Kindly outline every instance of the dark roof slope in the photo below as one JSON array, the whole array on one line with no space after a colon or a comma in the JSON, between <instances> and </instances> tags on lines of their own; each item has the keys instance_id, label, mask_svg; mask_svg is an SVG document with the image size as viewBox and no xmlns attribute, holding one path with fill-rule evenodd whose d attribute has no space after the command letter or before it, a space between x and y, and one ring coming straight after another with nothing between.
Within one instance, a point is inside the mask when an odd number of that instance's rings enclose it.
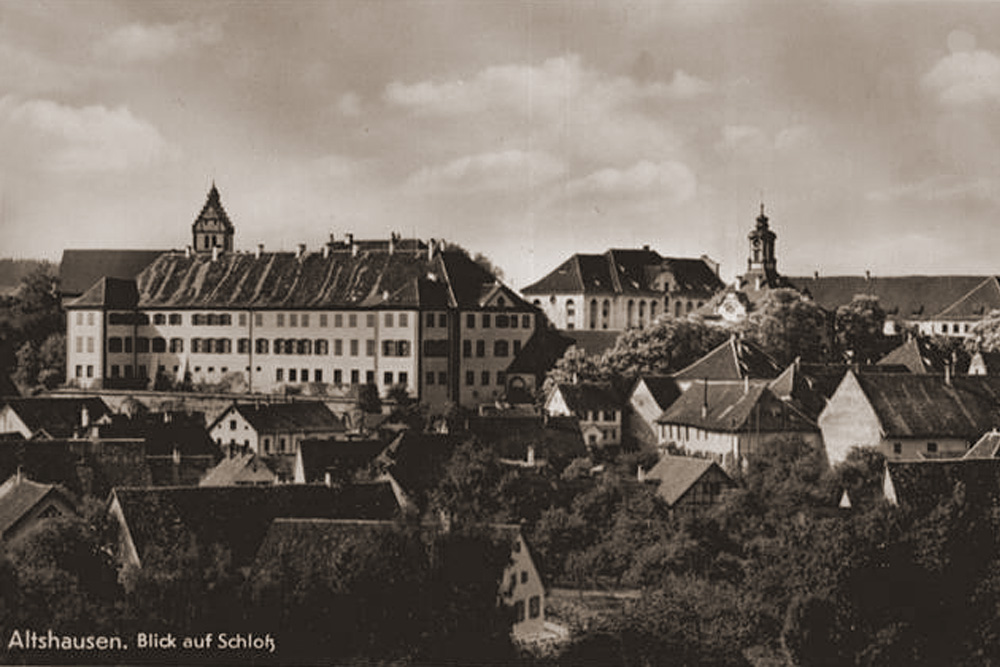
<instances>
[{"instance_id":1,"label":"dark roof slope","mask_svg":"<svg viewBox=\"0 0 1000 667\"><path fill-rule=\"evenodd\" d=\"M384 449L386 444L379 440L347 440L313 439L301 441L297 455L301 458L306 483L318 483L324 481L329 470L338 479L349 478L357 472L368 468Z\"/></svg>"},{"instance_id":2,"label":"dark roof slope","mask_svg":"<svg viewBox=\"0 0 1000 667\"><path fill-rule=\"evenodd\" d=\"M990 276L968 293L936 315L934 319L961 320L978 320L989 314L992 310L1000 309L1000 282L997 277Z\"/></svg>"},{"instance_id":3,"label":"dark roof slope","mask_svg":"<svg viewBox=\"0 0 1000 667\"><path fill-rule=\"evenodd\" d=\"M573 343L571 339L554 330L547 327L539 327L531 336L506 370L508 374L532 374L539 377L551 369Z\"/></svg>"},{"instance_id":4,"label":"dark roof slope","mask_svg":"<svg viewBox=\"0 0 1000 667\"><path fill-rule=\"evenodd\" d=\"M169 548L193 537L200 545L219 544L231 550L235 566L250 564L274 518L391 519L397 515L399 507L389 482L350 484L340 488L318 485L296 485L170 488L116 488L113 493L120 505L141 561L152 547Z\"/></svg>"},{"instance_id":5,"label":"dark roof slope","mask_svg":"<svg viewBox=\"0 0 1000 667\"><path fill-rule=\"evenodd\" d=\"M257 432L289 431L324 431L345 432L346 428L341 421L324 403L316 401L303 401L288 403L239 403L234 405L235 410L245 418ZM218 417L212 427L225 417L227 411Z\"/></svg>"},{"instance_id":6,"label":"dark roof slope","mask_svg":"<svg viewBox=\"0 0 1000 667\"><path fill-rule=\"evenodd\" d=\"M222 459L217 465L206 471L205 475L198 481L198 486L209 487L272 484L278 482L278 477L263 458L252 452L244 453Z\"/></svg>"},{"instance_id":7,"label":"dark roof slope","mask_svg":"<svg viewBox=\"0 0 1000 667\"><path fill-rule=\"evenodd\" d=\"M559 459L565 462L588 454L579 425L579 420L573 417L511 416L476 416L469 419L469 429L479 441L487 445L501 458L525 461L529 446L534 447L536 459L547 460Z\"/></svg>"},{"instance_id":8,"label":"dark roof slope","mask_svg":"<svg viewBox=\"0 0 1000 667\"><path fill-rule=\"evenodd\" d=\"M582 382L575 384L558 384L557 389L563 397L568 408L574 413L603 410L621 410L625 401L617 390L611 383L587 382Z\"/></svg>"},{"instance_id":9,"label":"dark roof slope","mask_svg":"<svg viewBox=\"0 0 1000 667\"><path fill-rule=\"evenodd\" d=\"M668 455L664 455L650 471L645 474L645 480L655 480L659 482L657 494L665 500L668 506L672 506L686 494L694 484L712 468L718 468L719 472L735 486L728 474L711 459Z\"/></svg>"},{"instance_id":10,"label":"dark roof slope","mask_svg":"<svg viewBox=\"0 0 1000 667\"><path fill-rule=\"evenodd\" d=\"M946 459L914 461L887 461L884 484L887 495L894 496L897 504L919 512L930 511L942 501L951 497L958 484L963 484L966 501L970 507L978 507L988 511L1000 502L1000 459Z\"/></svg>"},{"instance_id":11,"label":"dark roof slope","mask_svg":"<svg viewBox=\"0 0 1000 667\"><path fill-rule=\"evenodd\" d=\"M867 278L863 276L825 276L821 277L795 277L789 279L797 289L809 295L824 309L832 312L842 305L849 304L856 295L869 295L878 297L881 306L889 316L905 319L929 318L940 313L984 282L987 276L900 276Z\"/></svg>"},{"instance_id":12,"label":"dark roof slope","mask_svg":"<svg viewBox=\"0 0 1000 667\"><path fill-rule=\"evenodd\" d=\"M64 250L59 270L59 288L63 295L74 296L82 294L104 277L126 280L132 280L162 254L169 251L163 250L129 250L70 249Z\"/></svg>"},{"instance_id":13,"label":"dark roof slope","mask_svg":"<svg viewBox=\"0 0 1000 667\"><path fill-rule=\"evenodd\" d=\"M19 390L8 374L0 372L0 397L15 398L22 396Z\"/></svg>"},{"instance_id":14,"label":"dark roof slope","mask_svg":"<svg viewBox=\"0 0 1000 667\"><path fill-rule=\"evenodd\" d=\"M83 307L99 307L107 309L127 309L134 308L138 302L138 295L135 281L131 279L125 279L102 277L81 296L65 305L70 308Z\"/></svg>"},{"instance_id":15,"label":"dark roof slope","mask_svg":"<svg viewBox=\"0 0 1000 667\"><path fill-rule=\"evenodd\" d=\"M4 537L27 513L35 507L45 498L51 494L60 496L66 504L72 506L68 498L58 490L54 484L43 484L32 481L22 476L14 475L0 486L0 537Z\"/></svg>"},{"instance_id":16,"label":"dark roof slope","mask_svg":"<svg viewBox=\"0 0 1000 667\"><path fill-rule=\"evenodd\" d=\"M757 432L815 432L819 427L793 404L779 399L767 387L767 383L758 381L749 384L728 382L699 382L692 385L657 421L661 423L691 426L714 432L744 432L750 430Z\"/></svg>"},{"instance_id":17,"label":"dark roof slope","mask_svg":"<svg viewBox=\"0 0 1000 667\"><path fill-rule=\"evenodd\" d=\"M645 385L661 410L667 409L680 396L681 391L676 381L673 377L668 375L647 374L640 377L636 382L636 387L640 381Z\"/></svg>"},{"instance_id":18,"label":"dark roof slope","mask_svg":"<svg viewBox=\"0 0 1000 667\"><path fill-rule=\"evenodd\" d=\"M613 348L622 332L617 331L595 330L579 330L560 330L559 334L571 340L573 345L589 356L598 356Z\"/></svg>"},{"instance_id":19,"label":"dark roof slope","mask_svg":"<svg viewBox=\"0 0 1000 667\"><path fill-rule=\"evenodd\" d=\"M778 377L782 370L772 358L750 341L742 340L734 336L687 367L674 374L674 378L680 380L715 380L770 379Z\"/></svg>"},{"instance_id":20,"label":"dark roof slope","mask_svg":"<svg viewBox=\"0 0 1000 667\"><path fill-rule=\"evenodd\" d=\"M798 363L793 363L774 380L769 384L769 388L774 395L783 400L792 401L811 419L815 420L822 411L826 404L825 398L818 390L814 389L812 380L804 375Z\"/></svg>"},{"instance_id":21,"label":"dark roof slope","mask_svg":"<svg viewBox=\"0 0 1000 667\"><path fill-rule=\"evenodd\" d=\"M147 485L152 482L151 473L146 462L144 444L140 441L45 440L41 441L0 442L0 477L8 477L16 473L19 468L28 476L41 483L59 484L77 495L92 495L103 498L117 485Z\"/></svg>"},{"instance_id":22,"label":"dark roof slope","mask_svg":"<svg viewBox=\"0 0 1000 667\"><path fill-rule=\"evenodd\" d=\"M966 452L962 458L969 459L986 459L999 458L998 453L1000 450L1000 433L996 430L992 430L985 434Z\"/></svg>"},{"instance_id":23,"label":"dark roof slope","mask_svg":"<svg viewBox=\"0 0 1000 667\"><path fill-rule=\"evenodd\" d=\"M100 397L65 397L61 398L33 397L9 399L5 404L11 407L33 434L43 429L52 438L65 438L72 437L76 429L80 426L83 408L87 410L89 421L92 422L108 414L110 410Z\"/></svg>"},{"instance_id":24,"label":"dark roof slope","mask_svg":"<svg viewBox=\"0 0 1000 667\"><path fill-rule=\"evenodd\" d=\"M992 428L1000 426L1000 378L985 376L957 376L947 380L943 376L904 374L854 374L879 419L884 435L889 438L938 437L964 438L971 441Z\"/></svg>"},{"instance_id":25,"label":"dark roof slope","mask_svg":"<svg viewBox=\"0 0 1000 667\"><path fill-rule=\"evenodd\" d=\"M441 434L419 433L407 430L400 434L377 458L375 464L383 472L389 473L399 484L407 496L420 507L424 504L430 492L441 480L446 464L461 444L467 440L467 434Z\"/></svg>"},{"instance_id":26,"label":"dark roof slope","mask_svg":"<svg viewBox=\"0 0 1000 667\"><path fill-rule=\"evenodd\" d=\"M903 366L913 374L940 373L944 372L946 364L950 361L947 357L916 338L911 338L880 359L876 364L882 366Z\"/></svg>"}]
</instances>

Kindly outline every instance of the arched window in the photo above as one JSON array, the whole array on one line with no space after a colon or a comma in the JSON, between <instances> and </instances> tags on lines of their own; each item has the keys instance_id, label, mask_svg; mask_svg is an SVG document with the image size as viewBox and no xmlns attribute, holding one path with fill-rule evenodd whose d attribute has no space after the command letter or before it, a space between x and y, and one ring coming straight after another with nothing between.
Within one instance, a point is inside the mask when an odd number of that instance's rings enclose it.
<instances>
[{"instance_id":1,"label":"arched window","mask_svg":"<svg viewBox=\"0 0 1000 667\"><path fill-rule=\"evenodd\" d=\"M630 327L634 326L634 301L630 299L627 303L626 320L626 326L630 328Z\"/></svg>"},{"instance_id":2,"label":"arched window","mask_svg":"<svg viewBox=\"0 0 1000 667\"><path fill-rule=\"evenodd\" d=\"M604 299L602 303L602 329L608 329L609 325L610 309L610 302L608 299Z\"/></svg>"},{"instance_id":3,"label":"arched window","mask_svg":"<svg viewBox=\"0 0 1000 667\"><path fill-rule=\"evenodd\" d=\"M650 301L650 309L649 316L651 324L655 322L656 317L657 305L657 301Z\"/></svg>"},{"instance_id":4,"label":"arched window","mask_svg":"<svg viewBox=\"0 0 1000 667\"><path fill-rule=\"evenodd\" d=\"M566 328L571 329L575 328L575 305L573 299L567 299L566 304Z\"/></svg>"},{"instance_id":5,"label":"arched window","mask_svg":"<svg viewBox=\"0 0 1000 667\"><path fill-rule=\"evenodd\" d=\"M590 303L589 314L589 329L597 329L597 313L598 303L596 299L592 299Z\"/></svg>"},{"instance_id":6,"label":"arched window","mask_svg":"<svg viewBox=\"0 0 1000 667\"><path fill-rule=\"evenodd\" d=\"M683 303L681 301L677 301L676 303L675 301L675 316L679 318L682 314Z\"/></svg>"},{"instance_id":7,"label":"arched window","mask_svg":"<svg viewBox=\"0 0 1000 667\"><path fill-rule=\"evenodd\" d=\"M644 300L640 300L638 304L638 324L640 328L645 326L646 303Z\"/></svg>"}]
</instances>

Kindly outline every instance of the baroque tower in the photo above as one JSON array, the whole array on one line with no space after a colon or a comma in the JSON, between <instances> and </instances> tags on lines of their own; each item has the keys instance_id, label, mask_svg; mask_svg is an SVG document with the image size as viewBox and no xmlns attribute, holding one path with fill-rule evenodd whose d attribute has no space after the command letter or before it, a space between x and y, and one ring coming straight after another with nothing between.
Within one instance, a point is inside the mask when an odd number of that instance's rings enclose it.
<instances>
[{"instance_id":1,"label":"baroque tower","mask_svg":"<svg viewBox=\"0 0 1000 667\"><path fill-rule=\"evenodd\" d=\"M196 252L209 253L215 248L222 252L229 252L233 251L234 227L221 203L218 190L213 182L205 204L199 215L192 226L193 236L193 247Z\"/></svg>"},{"instance_id":2,"label":"baroque tower","mask_svg":"<svg viewBox=\"0 0 1000 667\"><path fill-rule=\"evenodd\" d=\"M749 245L748 269L743 281L745 285L752 285L754 289L759 289L778 286L779 280L776 267L775 246L776 234L770 229L768 224L769 218L765 215L763 202L760 213L756 220L756 226L748 235Z\"/></svg>"}]
</instances>

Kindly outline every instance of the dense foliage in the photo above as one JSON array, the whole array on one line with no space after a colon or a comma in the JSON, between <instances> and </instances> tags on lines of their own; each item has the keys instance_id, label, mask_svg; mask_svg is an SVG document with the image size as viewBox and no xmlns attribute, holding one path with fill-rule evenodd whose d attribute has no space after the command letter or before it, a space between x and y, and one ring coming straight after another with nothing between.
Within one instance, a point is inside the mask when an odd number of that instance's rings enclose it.
<instances>
[{"instance_id":1,"label":"dense foliage","mask_svg":"<svg viewBox=\"0 0 1000 667\"><path fill-rule=\"evenodd\" d=\"M0 372L8 372L22 388L30 390L40 385L50 388L63 383L65 371L65 317L60 304L57 288L57 279L48 266L42 266L23 277L15 294L0 299Z\"/></svg>"}]
</instances>

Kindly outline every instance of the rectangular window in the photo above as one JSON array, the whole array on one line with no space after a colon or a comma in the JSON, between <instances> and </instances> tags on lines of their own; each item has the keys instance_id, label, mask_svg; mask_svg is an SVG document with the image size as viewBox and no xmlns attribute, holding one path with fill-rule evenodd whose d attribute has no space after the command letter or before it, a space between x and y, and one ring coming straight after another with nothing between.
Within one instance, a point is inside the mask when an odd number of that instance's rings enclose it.
<instances>
[{"instance_id":1,"label":"rectangular window","mask_svg":"<svg viewBox=\"0 0 1000 667\"><path fill-rule=\"evenodd\" d=\"M507 357L509 354L509 345L508 341L504 340L495 340L494 343L494 356L499 357Z\"/></svg>"},{"instance_id":2,"label":"rectangular window","mask_svg":"<svg viewBox=\"0 0 1000 667\"><path fill-rule=\"evenodd\" d=\"M495 320L495 324L497 328L508 328L509 324L509 316L505 314L498 314Z\"/></svg>"},{"instance_id":3,"label":"rectangular window","mask_svg":"<svg viewBox=\"0 0 1000 667\"><path fill-rule=\"evenodd\" d=\"M343 339L334 339L334 356L343 356Z\"/></svg>"},{"instance_id":4,"label":"rectangular window","mask_svg":"<svg viewBox=\"0 0 1000 667\"><path fill-rule=\"evenodd\" d=\"M279 368L280 369L276 369L276 381L279 382L283 382L284 377L283 374L284 373L283 369Z\"/></svg>"},{"instance_id":5,"label":"rectangular window","mask_svg":"<svg viewBox=\"0 0 1000 667\"><path fill-rule=\"evenodd\" d=\"M350 355L353 357L357 357L359 353L359 339L350 339Z\"/></svg>"},{"instance_id":6,"label":"rectangular window","mask_svg":"<svg viewBox=\"0 0 1000 667\"><path fill-rule=\"evenodd\" d=\"M184 349L184 340L180 338L170 338L170 344L169 351L172 353L183 353Z\"/></svg>"},{"instance_id":7,"label":"rectangular window","mask_svg":"<svg viewBox=\"0 0 1000 667\"><path fill-rule=\"evenodd\" d=\"M519 340L513 340L513 355L516 356L519 354L522 348L522 342Z\"/></svg>"},{"instance_id":8,"label":"rectangular window","mask_svg":"<svg viewBox=\"0 0 1000 667\"><path fill-rule=\"evenodd\" d=\"M351 385L355 385L359 384L360 380L359 378L360 376L359 370L353 369L351 372Z\"/></svg>"},{"instance_id":9,"label":"rectangular window","mask_svg":"<svg viewBox=\"0 0 1000 667\"><path fill-rule=\"evenodd\" d=\"M398 377L398 383L402 385L408 385L408 373L404 371L400 371Z\"/></svg>"},{"instance_id":10,"label":"rectangular window","mask_svg":"<svg viewBox=\"0 0 1000 667\"><path fill-rule=\"evenodd\" d=\"M466 328L471 329L475 329L475 314L469 312L466 317Z\"/></svg>"},{"instance_id":11,"label":"rectangular window","mask_svg":"<svg viewBox=\"0 0 1000 667\"><path fill-rule=\"evenodd\" d=\"M425 328L434 328L436 318L434 313L427 313L425 317Z\"/></svg>"},{"instance_id":12,"label":"rectangular window","mask_svg":"<svg viewBox=\"0 0 1000 667\"><path fill-rule=\"evenodd\" d=\"M319 326L324 328L328 326L328 315L325 313L321 313L319 316Z\"/></svg>"},{"instance_id":13,"label":"rectangular window","mask_svg":"<svg viewBox=\"0 0 1000 667\"><path fill-rule=\"evenodd\" d=\"M133 352L133 340L130 336L123 339L124 345L124 352L129 353Z\"/></svg>"},{"instance_id":14,"label":"rectangular window","mask_svg":"<svg viewBox=\"0 0 1000 667\"><path fill-rule=\"evenodd\" d=\"M476 357L485 357L485 340L476 340Z\"/></svg>"},{"instance_id":15,"label":"rectangular window","mask_svg":"<svg viewBox=\"0 0 1000 667\"><path fill-rule=\"evenodd\" d=\"M336 385L342 384L343 377L343 373L341 369L335 369L333 372L333 380Z\"/></svg>"},{"instance_id":16,"label":"rectangular window","mask_svg":"<svg viewBox=\"0 0 1000 667\"><path fill-rule=\"evenodd\" d=\"M935 453L938 451L938 447L936 442L928 442L927 445L927 452L930 453Z\"/></svg>"},{"instance_id":17,"label":"rectangular window","mask_svg":"<svg viewBox=\"0 0 1000 667\"><path fill-rule=\"evenodd\" d=\"M75 340L76 348L76 353L83 353L83 336L77 336Z\"/></svg>"},{"instance_id":18,"label":"rectangular window","mask_svg":"<svg viewBox=\"0 0 1000 667\"><path fill-rule=\"evenodd\" d=\"M472 340L463 340L463 357L472 357Z\"/></svg>"},{"instance_id":19,"label":"rectangular window","mask_svg":"<svg viewBox=\"0 0 1000 667\"><path fill-rule=\"evenodd\" d=\"M276 327L284 327L285 323L285 313L276 313Z\"/></svg>"},{"instance_id":20,"label":"rectangular window","mask_svg":"<svg viewBox=\"0 0 1000 667\"><path fill-rule=\"evenodd\" d=\"M321 369L314 369L314 382L318 383L323 382L323 373Z\"/></svg>"},{"instance_id":21,"label":"rectangular window","mask_svg":"<svg viewBox=\"0 0 1000 667\"><path fill-rule=\"evenodd\" d=\"M395 348L395 341L385 340L387 341L383 341L382 348L382 352L383 356L394 356Z\"/></svg>"},{"instance_id":22,"label":"rectangular window","mask_svg":"<svg viewBox=\"0 0 1000 667\"><path fill-rule=\"evenodd\" d=\"M88 336L86 340L86 348L88 353L93 353L95 348L94 343L94 337Z\"/></svg>"},{"instance_id":23,"label":"rectangular window","mask_svg":"<svg viewBox=\"0 0 1000 667\"><path fill-rule=\"evenodd\" d=\"M339 328L343 327L343 315L340 313L334 313L334 327Z\"/></svg>"},{"instance_id":24,"label":"rectangular window","mask_svg":"<svg viewBox=\"0 0 1000 667\"><path fill-rule=\"evenodd\" d=\"M357 314L351 313L348 317L348 326L353 328L357 328Z\"/></svg>"},{"instance_id":25,"label":"rectangular window","mask_svg":"<svg viewBox=\"0 0 1000 667\"><path fill-rule=\"evenodd\" d=\"M440 313L439 316L439 327L442 328L446 328L447 326L447 314L445 313Z\"/></svg>"},{"instance_id":26,"label":"rectangular window","mask_svg":"<svg viewBox=\"0 0 1000 667\"><path fill-rule=\"evenodd\" d=\"M366 373L366 383L372 385L370 384L375 384L375 371L369 369Z\"/></svg>"},{"instance_id":27,"label":"rectangular window","mask_svg":"<svg viewBox=\"0 0 1000 667\"><path fill-rule=\"evenodd\" d=\"M505 371L497 371L496 381L498 386L504 386L506 381L506 376Z\"/></svg>"},{"instance_id":28,"label":"rectangular window","mask_svg":"<svg viewBox=\"0 0 1000 667\"><path fill-rule=\"evenodd\" d=\"M317 355L329 355L329 341L324 339L316 339L314 346L314 353Z\"/></svg>"},{"instance_id":29,"label":"rectangular window","mask_svg":"<svg viewBox=\"0 0 1000 667\"><path fill-rule=\"evenodd\" d=\"M92 312L88 312L87 315L87 325L89 326L93 326L95 322L95 314Z\"/></svg>"},{"instance_id":30,"label":"rectangular window","mask_svg":"<svg viewBox=\"0 0 1000 667\"><path fill-rule=\"evenodd\" d=\"M475 376L474 371L466 371L465 385L470 386L474 385L475 380Z\"/></svg>"},{"instance_id":31,"label":"rectangular window","mask_svg":"<svg viewBox=\"0 0 1000 667\"><path fill-rule=\"evenodd\" d=\"M531 315L524 314L521 319L522 328L529 329L531 326Z\"/></svg>"},{"instance_id":32,"label":"rectangular window","mask_svg":"<svg viewBox=\"0 0 1000 667\"><path fill-rule=\"evenodd\" d=\"M254 313L254 325L258 327L263 327L263 313Z\"/></svg>"},{"instance_id":33,"label":"rectangular window","mask_svg":"<svg viewBox=\"0 0 1000 667\"><path fill-rule=\"evenodd\" d=\"M366 339L366 356L371 357L375 355L375 339Z\"/></svg>"},{"instance_id":34,"label":"rectangular window","mask_svg":"<svg viewBox=\"0 0 1000 667\"><path fill-rule=\"evenodd\" d=\"M401 340L396 342L396 356L401 357L410 357L410 340Z\"/></svg>"},{"instance_id":35,"label":"rectangular window","mask_svg":"<svg viewBox=\"0 0 1000 667\"><path fill-rule=\"evenodd\" d=\"M532 596L529 600L529 618L533 619L540 617L541 609L540 596L536 596Z\"/></svg>"},{"instance_id":36,"label":"rectangular window","mask_svg":"<svg viewBox=\"0 0 1000 667\"><path fill-rule=\"evenodd\" d=\"M132 365L124 365L124 375L126 379L132 379L134 371Z\"/></svg>"},{"instance_id":37,"label":"rectangular window","mask_svg":"<svg viewBox=\"0 0 1000 667\"><path fill-rule=\"evenodd\" d=\"M519 320L518 315L514 314L515 315L510 316L510 327L515 329L518 328L519 324Z\"/></svg>"},{"instance_id":38,"label":"rectangular window","mask_svg":"<svg viewBox=\"0 0 1000 667\"><path fill-rule=\"evenodd\" d=\"M384 327L392 327L395 325L393 324L394 320L393 313L384 313Z\"/></svg>"},{"instance_id":39,"label":"rectangular window","mask_svg":"<svg viewBox=\"0 0 1000 667\"><path fill-rule=\"evenodd\" d=\"M248 338L239 338L238 341L237 350L239 354L245 354L249 353L250 347L250 342Z\"/></svg>"},{"instance_id":40,"label":"rectangular window","mask_svg":"<svg viewBox=\"0 0 1000 667\"><path fill-rule=\"evenodd\" d=\"M432 370L425 373L425 384L429 385L433 385L435 380L435 374Z\"/></svg>"},{"instance_id":41,"label":"rectangular window","mask_svg":"<svg viewBox=\"0 0 1000 667\"><path fill-rule=\"evenodd\" d=\"M438 374L438 383L441 385L446 385L447 383L447 372L441 370Z\"/></svg>"},{"instance_id":42,"label":"rectangular window","mask_svg":"<svg viewBox=\"0 0 1000 667\"><path fill-rule=\"evenodd\" d=\"M398 327L408 327L408 313L400 313L398 319Z\"/></svg>"},{"instance_id":43,"label":"rectangular window","mask_svg":"<svg viewBox=\"0 0 1000 667\"><path fill-rule=\"evenodd\" d=\"M156 337L151 340L151 346L152 352L157 353L164 353L166 350L166 340L161 337Z\"/></svg>"},{"instance_id":44,"label":"rectangular window","mask_svg":"<svg viewBox=\"0 0 1000 667\"><path fill-rule=\"evenodd\" d=\"M83 369L82 365L76 365L75 368L75 377L80 378L83 376Z\"/></svg>"},{"instance_id":45,"label":"rectangular window","mask_svg":"<svg viewBox=\"0 0 1000 667\"><path fill-rule=\"evenodd\" d=\"M897 442L893 443L893 453L897 455L901 454L902 452L902 446L900 442Z\"/></svg>"},{"instance_id":46,"label":"rectangular window","mask_svg":"<svg viewBox=\"0 0 1000 667\"><path fill-rule=\"evenodd\" d=\"M239 313L238 318L238 325L244 328L247 324L247 317L246 313Z\"/></svg>"},{"instance_id":47,"label":"rectangular window","mask_svg":"<svg viewBox=\"0 0 1000 667\"><path fill-rule=\"evenodd\" d=\"M123 342L121 337L112 337L108 339L108 353L118 353L122 352L123 346Z\"/></svg>"},{"instance_id":48,"label":"rectangular window","mask_svg":"<svg viewBox=\"0 0 1000 667\"><path fill-rule=\"evenodd\" d=\"M302 368L300 374L301 382L308 382L309 377L309 373L308 369Z\"/></svg>"},{"instance_id":49,"label":"rectangular window","mask_svg":"<svg viewBox=\"0 0 1000 667\"><path fill-rule=\"evenodd\" d=\"M490 371L481 371L481 386L488 386L490 383Z\"/></svg>"},{"instance_id":50,"label":"rectangular window","mask_svg":"<svg viewBox=\"0 0 1000 667\"><path fill-rule=\"evenodd\" d=\"M376 315L373 313L368 313L366 316L366 328L374 328L376 325Z\"/></svg>"},{"instance_id":51,"label":"rectangular window","mask_svg":"<svg viewBox=\"0 0 1000 667\"><path fill-rule=\"evenodd\" d=\"M111 365L110 370L111 378L120 378L120 365Z\"/></svg>"},{"instance_id":52,"label":"rectangular window","mask_svg":"<svg viewBox=\"0 0 1000 667\"><path fill-rule=\"evenodd\" d=\"M288 317L289 323L289 327L298 327L298 313L290 313Z\"/></svg>"},{"instance_id":53,"label":"rectangular window","mask_svg":"<svg viewBox=\"0 0 1000 667\"><path fill-rule=\"evenodd\" d=\"M517 600L514 606L515 622L523 622L525 619L525 605L523 600Z\"/></svg>"},{"instance_id":54,"label":"rectangular window","mask_svg":"<svg viewBox=\"0 0 1000 667\"><path fill-rule=\"evenodd\" d=\"M491 315L488 313L482 313L482 328L490 328L491 324Z\"/></svg>"},{"instance_id":55,"label":"rectangular window","mask_svg":"<svg viewBox=\"0 0 1000 667\"><path fill-rule=\"evenodd\" d=\"M257 354L268 354L269 341L266 339L257 339L255 342L255 350Z\"/></svg>"},{"instance_id":56,"label":"rectangular window","mask_svg":"<svg viewBox=\"0 0 1000 667\"><path fill-rule=\"evenodd\" d=\"M310 327L310 317L309 313L303 313L301 316L301 327Z\"/></svg>"},{"instance_id":57,"label":"rectangular window","mask_svg":"<svg viewBox=\"0 0 1000 667\"><path fill-rule=\"evenodd\" d=\"M162 325L166 324L166 315L162 313L155 313L153 316L153 325Z\"/></svg>"},{"instance_id":58,"label":"rectangular window","mask_svg":"<svg viewBox=\"0 0 1000 667\"><path fill-rule=\"evenodd\" d=\"M76 314L76 325L78 326L82 326L83 324L83 312L79 310Z\"/></svg>"},{"instance_id":59,"label":"rectangular window","mask_svg":"<svg viewBox=\"0 0 1000 667\"><path fill-rule=\"evenodd\" d=\"M87 365L86 370L86 374L87 378L92 378L93 376L94 369L93 365Z\"/></svg>"},{"instance_id":60,"label":"rectangular window","mask_svg":"<svg viewBox=\"0 0 1000 667\"><path fill-rule=\"evenodd\" d=\"M291 368L292 369L288 369L288 378L289 382L296 382L297 380L297 369Z\"/></svg>"},{"instance_id":61,"label":"rectangular window","mask_svg":"<svg viewBox=\"0 0 1000 667\"><path fill-rule=\"evenodd\" d=\"M393 383L393 373L390 371L386 371L383 378L385 386L391 386Z\"/></svg>"}]
</instances>

